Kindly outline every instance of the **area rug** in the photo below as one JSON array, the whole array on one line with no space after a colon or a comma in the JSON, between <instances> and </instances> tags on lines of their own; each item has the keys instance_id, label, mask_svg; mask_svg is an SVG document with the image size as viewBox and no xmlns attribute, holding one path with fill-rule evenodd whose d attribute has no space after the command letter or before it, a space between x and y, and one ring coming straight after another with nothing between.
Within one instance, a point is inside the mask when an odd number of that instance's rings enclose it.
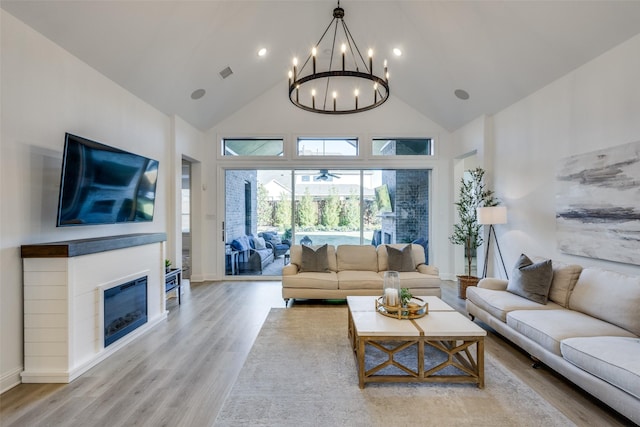
<instances>
[{"instance_id":1,"label":"area rug","mask_svg":"<svg viewBox=\"0 0 640 427\"><path fill-rule=\"evenodd\" d=\"M447 426L465 425L482 426L570 426L574 424L500 364L489 352L485 352L485 389L478 389L474 384L397 383L367 384L365 389L359 389L355 358L347 336L347 310L345 306L330 307L296 307L271 310L254 344L239 376L216 419L215 426L411 426L422 425Z\"/></svg>"}]
</instances>

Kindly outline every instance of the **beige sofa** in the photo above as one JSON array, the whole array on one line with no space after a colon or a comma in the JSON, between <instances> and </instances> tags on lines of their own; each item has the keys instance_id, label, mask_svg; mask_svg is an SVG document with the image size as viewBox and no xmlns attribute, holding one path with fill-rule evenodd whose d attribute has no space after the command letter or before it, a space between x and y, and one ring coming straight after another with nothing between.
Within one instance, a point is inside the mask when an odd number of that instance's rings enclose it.
<instances>
[{"instance_id":1,"label":"beige sofa","mask_svg":"<svg viewBox=\"0 0 640 427\"><path fill-rule=\"evenodd\" d=\"M375 247L371 245L339 245L335 247L328 244L327 251L329 271L325 272L300 272L302 256L302 247L298 245L293 245L290 250L290 263L282 269L282 295L286 303L291 299L331 299L344 298L350 295L381 295L383 290L383 282L384 272L388 270L388 258L386 244ZM425 260L424 249L421 245L413 244L411 249L415 266L415 271L399 272L401 287L409 288L413 294L417 296L425 295L441 296L439 272L436 267L423 264ZM397 249L405 248L406 244L396 244L391 246Z\"/></svg>"},{"instance_id":2,"label":"beige sofa","mask_svg":"<svg viewBox=\"0 0 640 427\"><path fill-rule=\"evenodd\" d=\"M597 268L582 268L576 265L567 265L552 260L553 274L549 296L549 302L545 305L534 302L507 291L507 281L490 278L481 280L478 285L467 289L466 309L471 316L480 320L528 352L535 360L543 363L636 423L640 422L640 278Z\"/></svg>"}]
</instances>

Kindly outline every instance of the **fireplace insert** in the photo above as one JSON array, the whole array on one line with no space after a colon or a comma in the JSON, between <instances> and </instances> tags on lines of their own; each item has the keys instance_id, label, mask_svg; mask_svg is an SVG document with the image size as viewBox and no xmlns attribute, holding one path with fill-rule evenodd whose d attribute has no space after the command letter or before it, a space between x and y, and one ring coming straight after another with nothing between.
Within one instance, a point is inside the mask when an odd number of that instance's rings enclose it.
<instances>
[{"instance_id":1,"label":"fireplace insert","mask_svg":"<svg viewBox=\"0 0 640 427\"><path fill-rule=\"evenodd\" d=\"M147 276L145 276L108 289L104 291L104 346L106 347L134 330L147 322Z\"/></svg>"}]
</instances>

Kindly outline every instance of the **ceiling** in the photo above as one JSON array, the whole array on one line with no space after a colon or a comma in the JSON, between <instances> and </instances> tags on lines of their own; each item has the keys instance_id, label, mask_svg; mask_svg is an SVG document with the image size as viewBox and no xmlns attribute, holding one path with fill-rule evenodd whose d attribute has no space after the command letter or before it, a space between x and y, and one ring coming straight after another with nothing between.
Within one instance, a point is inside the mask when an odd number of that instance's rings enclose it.
<instances>
[{"instance_id":1,"label":"ceiling","mask_svg":"<svg viewBox=\"0 0 640 427\"><path fill-rule=\"evenodd\" d=\"M283 99L287 97L287 73L293 56L305 57L331 20L335 0L273 0L127 1L1 0L2 8L76 56L132 93L166 114L176 114L199 129L207 130L272 88L281 87ZM448 130L453 130L483 114L493 114L530 94L640 32L640 1L525 1L388 1L342 0L346 22L360 49L373 48L377 55L389 60L391 96L396 97ZM453 95L456 89L466 90L471 97L464 102ZM205 96L197 100L191 99L192 91L206 89ZM234 73L225 80L218 73L228 66ZM262 47L268 48L268 54L260 58L256 52ZM390 51L398 46L404 54L397 58Z\"/></svg>"}]
</instances>

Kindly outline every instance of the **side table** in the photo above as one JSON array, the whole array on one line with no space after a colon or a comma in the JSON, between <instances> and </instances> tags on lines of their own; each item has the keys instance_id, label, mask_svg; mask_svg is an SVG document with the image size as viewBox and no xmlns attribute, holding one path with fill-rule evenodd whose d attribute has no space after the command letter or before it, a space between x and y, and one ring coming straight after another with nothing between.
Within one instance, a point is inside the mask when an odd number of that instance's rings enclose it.
<instances>
[{"instance_id":1,"label":"side table","mask_svg":"<svg viewBox=\"0 0 640 427\"><path fill-rule=\"evenodd\" d=\"M232 274L230 275L235 275L239 273L239 251L231 250L226 250L226 262L227 270Z\"/></svg>"},{"instance_id":2,"label":"side table","mask_svg":"<svg viewBox=\"0 0 640 427\"><path fill-rule=\"evenodd\" d=\"M180 267L175 269L172 269L165 273L165 293L177 288L177 293L178 303L181 304L181 271Z\"/></svg>"}]
</instances>

